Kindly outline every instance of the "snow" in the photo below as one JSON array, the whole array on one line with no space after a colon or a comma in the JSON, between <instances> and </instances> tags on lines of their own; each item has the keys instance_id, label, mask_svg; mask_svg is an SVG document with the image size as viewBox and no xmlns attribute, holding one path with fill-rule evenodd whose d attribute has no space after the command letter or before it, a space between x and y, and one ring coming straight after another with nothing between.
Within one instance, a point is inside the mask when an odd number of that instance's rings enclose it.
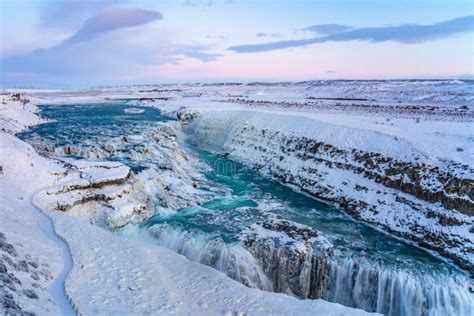
<instances>
[{"instance_id":1,"label":"snow","mask_svg":"<svg viewBox=\"0 0 474 316\"><path fill-rule=\"evenodd\" d=\"M69 245L65 241L65 240L58 236L55 230L52 220L43 213L43 216L39 215L40 219L39 220L41 228L44 234L52 240L60 247L61 255L63 262L63 267L59 274L53 279L49 287L49 292L55 299L55 301L62 315L75 315L77 312L77 307L73 305L71 298L65 289L65 281L73 267L73 260ZM44 212L39 209L38 208L38 214Z\"/></svg>"},{"instance_id":2,"label":"snow","mask_svg":"<svg viewBox=\"0 0 474 316\"><path fill-rule=\"evenodd\" d=\"M125 109L124 112L128 113L135 114L143 113L144 111L143 109L135 108L127 108L129 109Z\"/></svg>"},{"instance_id":3,"label":"snow","mask_svg":"<svg viewBox=\"0 0 474 316\"><path fill-rule=\"evenodd\" d=\"M4 98L0 104L0 122L1 130L5 132L14 133L20 132L27 126L38 124L44 121L33 113L38 109L30 102L23 105L21 102L17 102L7 101Z\"/></svg>"},{"instance_id":4,"label":"snow","mask_svg":"<svg viewBox=\"0 0 474 316\"><path fill-rule=\"evenodd\" d=\"M64 264L61 255L62 250L58 245L57 240L52 238L51 231L48 227L48 219L31 205L31 197L41 186L51 184L54 180L50 172L55 170L57 166L50 164L44 159L38 156L30 146L11 135L0 131L0 164L3 168L3 174L0 174L0 209L1 225L0 229L7 237L7 241L12 241L23 257L29 257L40 266L38 273L44 271L45 277L41 277L37 280L32 279L36 277L19 273L15 274L20 280L24 289L32 289L39 295L37 300L15 294L15 301L21 306L23 310L40 314L56 314L60 311L64 311L64 292L59 296L57 289L59 285L51 281L52 278L59 280L61 279ZM34 287L35 280L39 287ZM41 182L36 180L41 178Z\"/></svg>"},{"instance_id":5,"label":"snow","mask_svg":"<svg viewBox=\"0 0 474 316\"><path fill-rule=\"evenodd\" d=\"M406 159L412 159L420 156L438 160L444 159L469 165L474 154L472 134L474 130L474 120L470 119L456 121L448 120L432 120L428 118L422 118L417 122L415 117L406 118L389 115L379 115L332 113L323 111L283 110L276 108L250 108L233 104L201 101L187 104L180 100L178 104L169 102L162 107L171 112L183 107L187 110L202 113L206 113L210 116L217 112L231 121L233 114L244 115L249 119L269 127L276 127L283 132L297 132L306 136L317 135L336 144L350 147L354 146L367 151L380 151L393 156ZM255 113L266 113L269 115L253 118ZM457 151L460 147L464 151Z\"/></svg>"},{"instance_id":6,"label":"snow","mask_svg":"<svg viewBox=\"0 0 474 316\"><path fill-rule=\"evenodd\" d=\"M0 115L0 154L0 214L2 218L0 229L17 249L20 256L33 260L42 267L45 276L35 288L38 298L30 298L18 292L13 297L21 309L39 314L69 314L74 309L80 314L167 314L171 313L200 314L244 313L249 314L285 314L366 315L366 312L319 300L300 300L286 295L266 292L248 288L213 269L187 260L183 257L161 247L130 238L117 236L109 231L90 224L66 213L49 210L44 206L54 204L57 195L47 193L60 187L66 191L74 187L94 184L101 185L112 180L122 181L128 176L129 168L112 163L108 164L81 162L75 162L77 171L70 173L64 162L48 160L38 155L32 147L12 135L30 125L40 123L41 119L34 115L35 108L29 104L24 110L19 102L3 97ZM20 271L14 273L21 281L21 287L25 290L33 286L25 273ZM81 178L81 171L90 176L87 180ZM64 285L64 293L60 290ZM42 207L41 212L36 206Z\"/></svg>"}]
</instances>

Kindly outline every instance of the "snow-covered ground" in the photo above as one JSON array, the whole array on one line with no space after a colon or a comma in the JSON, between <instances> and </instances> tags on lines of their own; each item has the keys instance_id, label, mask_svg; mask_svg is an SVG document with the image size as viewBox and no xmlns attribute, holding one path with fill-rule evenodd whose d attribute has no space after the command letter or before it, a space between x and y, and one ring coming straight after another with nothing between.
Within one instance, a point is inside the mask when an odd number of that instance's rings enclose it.
<instances>
[{"instance_id":1,"label":"snow-covered ground","mask_svg":"<svg viewBox=\"0 0 474 316\"><path fill-rule=\"evenodd\" d=\"M182 256L158 246L116 235L109 231L83 221L67 213L49 210L50 205L66 202L74 204L89 202L90 195L84 196L81 190L96 190L123 184L129 177L129 168L115 164L71 162L49 160L38 155L32 147L14 136L18 132L42 121L33 113L37 110L32 103L42 99L32 93L31 102L18 95L2 95L0 103L0 215L2 219L0 223L0 283L0 312L4 314L15 314L31 312L38 314L70 314L75 312L86 315L97 314L224 314L287 314L362 315L366 312L319 300L300 300L283 294L271 293L248 288L213 269L187 260ZM104 100L106 97L91 97L82 91L78 97L83 101ZM117 192L102 192L94 198L113 197ZM79 101L73 97L68 97L70 103ZM75 195L62 195L75 190ZM53 93L42 91L38 93Z\"/></svg>"}]
</instances>

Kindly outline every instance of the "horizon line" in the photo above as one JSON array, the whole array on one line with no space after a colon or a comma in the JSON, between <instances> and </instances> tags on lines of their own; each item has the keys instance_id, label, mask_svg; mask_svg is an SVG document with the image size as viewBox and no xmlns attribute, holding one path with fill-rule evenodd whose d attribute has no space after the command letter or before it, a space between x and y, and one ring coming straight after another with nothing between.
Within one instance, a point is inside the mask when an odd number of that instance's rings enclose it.
<instances>
[{"instance_id":1,"label":"horizon line","mask_svg":"<svg viewBox=\"0 0 474 316\"><path fill-rule=\"evenodd\" d=\"M1 90L10 89L81 89L107 87L147 86L162 85L194 84L214 85L219 84L238 84L242 85L251 84L261 84L298 83L317 81L366 81L446 81L453 81L457 80L462 81L474 81L474 74L472 75L466 75L443 77L408 77L390 78L382 79L378 78L366 79L359 78L345 79L325 78L315 79L291 80L273 80L269 79L259 80L237 80L209 81L205 80L201 81L170 81L151 83L104 84L82 85L80 84L68 86L50 85L52 84L40 85L14 85L0 86Z\"/></svg>"}]
</instances>

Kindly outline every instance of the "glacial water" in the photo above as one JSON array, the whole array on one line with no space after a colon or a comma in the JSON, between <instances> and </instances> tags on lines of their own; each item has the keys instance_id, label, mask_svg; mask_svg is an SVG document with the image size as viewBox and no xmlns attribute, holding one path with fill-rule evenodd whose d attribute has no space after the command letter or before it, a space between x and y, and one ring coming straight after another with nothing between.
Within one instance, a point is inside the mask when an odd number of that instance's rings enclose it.
<instances>
[{"instance_id":1,"label":"glacial water","mask_svg":"<svg viewBox=\"0 0 474 316\"><path fill-rule=\"evenodd\" d=\"M151 236L156 243L185 255L188 259L212 266L246 285L272 291L277 291L304 298L321 298L346 305L391 315L472 315L474 296L467 291L467 275L455 266L419 249L352 220L340 210L301 194L267 179L235 162L183 142L184 149L211 167L203 173L212 192L212 198L199 205L194 205L163 214L156 214L142 223L126 225L119 233L140 236ZM101 147L106 151L112 138L134 136L172 119L162 115L157 109L131 106L125 101L112 104L41 106L41 114L52 121L35 127L18 136L37 146L50 146L42 153L52 156L65 156L79 159L88 158L87 152ZM148 143L126 142L114 149L122 152L118 157L105 156L101 159L118 160L128 165L137 173L147 168L159 168L161 163L130 156L148 147ZM297 224L301 224L327 239L328 243L322 243L311 240L304 242L287 239L302 232ZM264 224L272 220L283 220L283 233L263 229ZM260 233L249 247L248 236L252 229ZM52 148L63 148L60 154Z\"/></svg>"},{"instance_id":2,"label":"glacial water","mask_svg":"<svg viewBox=\"0 0 474 316\"><path fill-rule=\"evenodd\" d=\"M138 108L128 106L124 100L112 106L108 103L102 104L86 105L76 104L64 106L45 105L41 106L41 115L51 121L47 123L38 125L28 131L18 134L19 137L32 143L52 146L57 148L67 146L70 150L65 156L76 158L86 158L74 149L80 148L84 151L92 151L94 146L99 145L107 150L108 140L113 138L139 134L145 129L153 128L160 122L169 120L172 118L161 115L159 111L147 107ZM108 160L117 160L126 164L136 171L144 167L123 155L119 158L108 158ZM124 147L122 151L130 151L131 147L143 147L146 145L133 142ZM138 113L128 113L134 109ZM52 151L51 147L46 149Z\"/></svg>"}]
</instances>

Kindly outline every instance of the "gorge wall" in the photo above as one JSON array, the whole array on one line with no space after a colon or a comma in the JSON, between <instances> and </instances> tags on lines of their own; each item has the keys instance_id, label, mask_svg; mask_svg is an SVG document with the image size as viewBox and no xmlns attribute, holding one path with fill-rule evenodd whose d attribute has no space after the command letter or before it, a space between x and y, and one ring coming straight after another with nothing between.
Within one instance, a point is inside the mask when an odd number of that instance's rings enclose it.
<instances>
[{"instance_id":1,"label":"gorge wall","mask_svg":"<svg viewBox=\"0 0 474 316\"><path fill-rule=\"evenodd\" d=\"M339 205L351 216L385 231L416 243L420 246L435 251L453 260L474 274L474 228L472 219L474 214L474 171L470 166L430 157L405 140L374 131L338 126L303 117L293 117L289 119L283 115L242 111L221 112L181 113L178 116L184 124L191 141L212 151L223 153L272 178L279 182L317 198Z\"/></svg>"}]
</instances>

